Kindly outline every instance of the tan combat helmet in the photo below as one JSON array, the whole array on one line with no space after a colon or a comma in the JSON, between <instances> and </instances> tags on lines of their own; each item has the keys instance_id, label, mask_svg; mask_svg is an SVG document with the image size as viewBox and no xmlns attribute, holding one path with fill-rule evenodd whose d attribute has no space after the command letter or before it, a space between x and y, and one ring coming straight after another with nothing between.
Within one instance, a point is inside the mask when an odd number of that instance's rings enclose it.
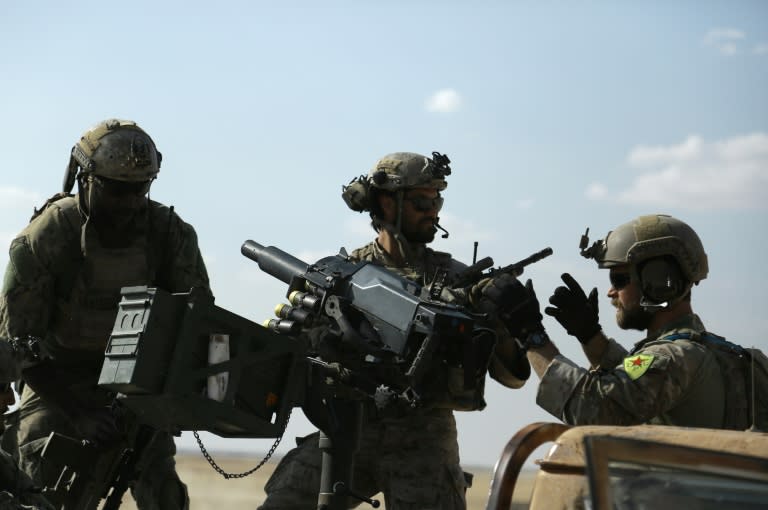
<instances>
[{"instance_id":1,"label":"tan combat helmet","mask_svg":"<svg viewBox=\"0 0 768 510\"><path fill-rule=\"evenodd\" d=\"M352 180L347 186L343 186L342 197L350 209L358 212L371 211L371 202L370 189L374 188L394 192L406 189L423 187L436 189L441 192L448 186L445 177L451 173L449 157L434 151L431 158L416 153L406 152L395 152L387 155L378 160L366 176L360 176Z\"/></svg>"},{"instance_id":2,"label":"tan combat helmet","mask_svg":"<svg viewBox=\"0 0 768 510\"><path fill-rule=\"evenodd\" d=\"M94 175L120 181L137 182L154 180L159 172L162 156L147 133L131 120L109 119L101 122L86 131L72 149L68 170L65 176L64 191L69 192L73 187L79 167L81 175Z\"/></svg>"},{"instance_id":3,"label":"tan combat helmet","mask_svg":"<svg viewBox=\"0 0 768 510\"><path fill-rule=\"evenodd\" d=\"M640 283L645 296L655 302L670 301L685 294L693 284L697 284L708 276L708 260L699 236L688 224L668 215L656 214L642 216L621 225L609 232L605 239L595 242L590 248L585 249L588 241L582 242L582 255L596 260L600 268L609 268L629 264L632 278Z\"/></svg>"}]
</instances>

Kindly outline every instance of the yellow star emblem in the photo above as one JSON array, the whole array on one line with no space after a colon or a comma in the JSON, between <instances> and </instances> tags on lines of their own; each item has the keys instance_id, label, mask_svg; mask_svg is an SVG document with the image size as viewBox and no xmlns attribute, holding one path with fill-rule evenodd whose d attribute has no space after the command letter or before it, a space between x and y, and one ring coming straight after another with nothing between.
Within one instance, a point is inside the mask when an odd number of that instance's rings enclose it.
<instances>
[{"instance_id":1,"label":"yellow star emblem","mask_svg":"<svg viewBox=\"0 0 768 510\"><path fill-rule=\"evenodd\" d=\"M655 357L653 355L641 354L637 354L625 358L623 363L625 371L630 378L630 379L635 380L642 376L647 370Z\"/></svg>"}]
</instances>

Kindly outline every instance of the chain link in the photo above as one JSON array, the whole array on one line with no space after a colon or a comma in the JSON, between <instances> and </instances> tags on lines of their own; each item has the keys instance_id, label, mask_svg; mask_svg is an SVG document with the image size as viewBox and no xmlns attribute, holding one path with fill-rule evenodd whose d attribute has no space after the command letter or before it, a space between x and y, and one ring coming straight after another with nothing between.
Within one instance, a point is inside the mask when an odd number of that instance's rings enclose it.
<instances>
[{"instance_id":1,"label":"chain link","mask_svg":"<svg viewBox=\"0 0 768 510\"><path fill-rule=\"evenodd\" d=\"M253 473L262 467L271 457L280 443L287 427L287 425L290 419L292 408L288 413L285 423L280 433L263 459L253 468L247 471L239 473L229 473L219 466L206 449L197 431L193 431L194 436L201 452L204 457L215 471L219 473L224 479L242 478L246 477Z\"/></svg>"}]
</instances>

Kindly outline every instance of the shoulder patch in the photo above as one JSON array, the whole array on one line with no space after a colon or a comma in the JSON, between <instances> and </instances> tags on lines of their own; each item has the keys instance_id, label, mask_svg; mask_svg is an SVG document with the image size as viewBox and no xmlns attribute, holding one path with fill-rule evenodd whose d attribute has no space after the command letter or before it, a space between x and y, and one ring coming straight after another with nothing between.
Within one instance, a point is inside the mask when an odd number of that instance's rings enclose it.
<instances>
[{"instance_id":1,"label":"shoulder patch","mask_svg":"<svg viewBox=\"0 0 768 510\"><path fill-rule=\"evenodd\" d=\"M624 359L623 364L625 371L630 378L630 379L635 380L642 376L649 368L655 357L654 355L646 354L635 354Z\"/></svg>"}]
</instances>

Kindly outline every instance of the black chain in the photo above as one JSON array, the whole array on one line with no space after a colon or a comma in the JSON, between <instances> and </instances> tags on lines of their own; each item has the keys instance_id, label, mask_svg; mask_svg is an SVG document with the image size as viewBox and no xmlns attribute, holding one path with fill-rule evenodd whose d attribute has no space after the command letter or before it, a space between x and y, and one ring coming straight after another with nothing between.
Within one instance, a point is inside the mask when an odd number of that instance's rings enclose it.
<instances>
[{"instance_id":1,"label":"black chain","mask_svg":"<svg viewBox=\"0 0 768 510\"><path fill-rule=\"evenodd\" d=\"M223 478L227 479L240 478L246 477L253 473L262 467L271 457L280 443L287 427L292 410L289 410L284 426L279 435L263 459L253 468L247 471L239 473L228 473L221 467L215 461L204 446L197 431L192 431L202 454L214 470L221 474Z\"/></svg>"}]
</instances>

